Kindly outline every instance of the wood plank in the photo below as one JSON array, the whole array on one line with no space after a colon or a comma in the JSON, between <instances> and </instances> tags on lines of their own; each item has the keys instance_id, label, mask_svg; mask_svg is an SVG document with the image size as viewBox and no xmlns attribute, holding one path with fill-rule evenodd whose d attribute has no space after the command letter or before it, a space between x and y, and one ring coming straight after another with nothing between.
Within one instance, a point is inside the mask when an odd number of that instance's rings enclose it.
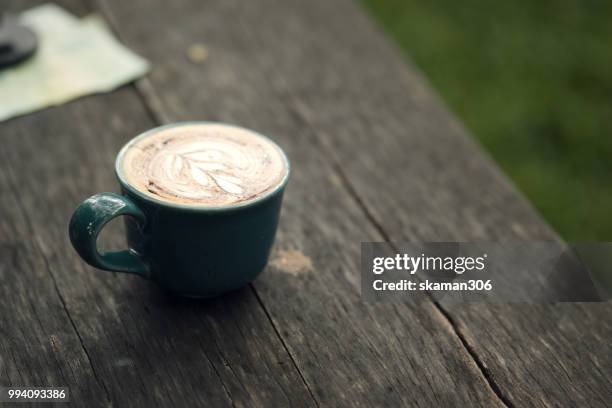
<instances>
[{"instance_id":1,"label":"wood plank","mask_svg":"<svg viewBox=\"0 0 612 408\"><path fill-rule=\"evenodd\" d=\"M106 15L113 17L114 25L126 42L152 61L154 67L149 79L140 82L140 88L161 120L168 121L202 119L239 123L273 136L286 148L293 163L293 172L286 196L276 254L269 269L254 285L316 399L322 405L370 406L375 405L502 405L448 322L432 303L426 300L418 306L383 304L371 305L360 302L358 291L359 242L381 238L376 230L366 222L352 197L344 190L341 179L312 140L314 135L287 105L286 95L278 91L274 69L266 58L269 51L251 42L250 25L265 32L265 19L254 25L257 5L247 6L242 2L224 0L202 4L194 1L157 2L105 2ZM201 64L191 63L185 55L189 46L202 43L209 49L209 58ZM172 27L171 35L156 35L157 28Z\"/></svg>"},{"instance_id":2,"label":"wood plank","mask_svg":"<svg viewBox=\"0 0 612 408\"><path fill-rule=\"evenodd\" d=\"M151 284L136 277L97 271L84 265L68 242L67 223L72 211L81 200L95 192L117 190L113 169L114 156L122 144L138 133L154 125L133 87L125 87L115 93L87 98L0 124L0 188L3 204L0 208L0 274L4 278L0 306L2 340L0 344L1 385L47 385L70 386L74 405L91 406L99 405L138 406L163 405L194 406L209 405L218 406L309 406L315 403L252 289L248 288L217 300L198 302L169 298ZM117 223L105 236L105 243L122 246L122 230ZM86 11L77 4L65 3L64 7L80 15ZM16 10L33 6L28 2L11 5Z\"/></svg>"},{"instance_id":3,"label":"wood plank","mask_svg":"<svg viewBox=\"0 0 612 408\"><path fill-rule=\"evenodd\" d=\"M351 2L342 0L310 2L263 0L255 3L213 7L208 11L224 22L230 20L238 33L227 34L227 42L213 45L238 48L246 69L266 72L275 95L281 95L297 119L314 134L322 152L332 163L343 185L359 203L364 214L385 238L399 240L558 239L555 235L472 140L462 127L433 94L417 71L403 61L399 54ZM538 306L468 305L444 311L489 380L507 403L517 405L579 405L602 406L610 399L611 344L612 326L609 318L612 306L608 304ZM203 41L217 41L204 35Z\"/></svg>"}]
</instances>

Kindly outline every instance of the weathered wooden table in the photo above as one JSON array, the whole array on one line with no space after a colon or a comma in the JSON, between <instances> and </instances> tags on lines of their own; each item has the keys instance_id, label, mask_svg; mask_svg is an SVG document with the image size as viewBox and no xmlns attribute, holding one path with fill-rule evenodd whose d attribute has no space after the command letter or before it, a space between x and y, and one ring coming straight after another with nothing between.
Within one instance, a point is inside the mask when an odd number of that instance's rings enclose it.
<instances>
[{"instance_id":1,"label":"weathered wooden table","mask_svg":"<svg viewBox=\"0 0 612 408\"><path fill-rule=\"evenodd\" d=\"M611 406L612 304L514 305L465 304L451 307L426 301L419 305L359 301L359 253L361 241L396 240L556 239L554 234L442 105L417 71L401 57L355 3L348 0L156 0L65 0L58 3L77 15L100 11L127 45L153 62L150 76L110 94L92 96L0 124L0 385L68 386L75 406L422 406ZM68 242L67 221L78 202L95 192L116 190L112 162L119 148L135 134L162 123L193 119L216 120L240 124L273 136L286 150L294 163L272 264L249 288L215 300L200 302L169 298L151 284L136 277L92 270L79 259ZM201 42L210 54L199 64L186 58L186 49ZM9 9L19 11L35 5L35 1L8 0ZM105 241L122 246L119 226L107 234Z\"/></svg>"}]
</instances>

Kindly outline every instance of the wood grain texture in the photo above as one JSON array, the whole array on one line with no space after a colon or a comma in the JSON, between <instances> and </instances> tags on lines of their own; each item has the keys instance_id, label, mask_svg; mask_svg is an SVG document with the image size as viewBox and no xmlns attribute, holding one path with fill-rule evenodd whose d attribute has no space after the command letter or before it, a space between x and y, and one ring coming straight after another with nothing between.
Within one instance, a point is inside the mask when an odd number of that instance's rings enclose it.
<instances>
[{"instance_id":1,"label":"wood grain texture","mask_svg":"<svg viewBox=\"0 0 612 408\"><path fill-rule=\"evenodd\" d=\"M381 237L402 240L558 239L440 103L414 68L408 66L351 1L287 1L263 0L256 2L216 1L183 1L146 8L145 4L108 1L110 14L115 15L117 27L128 43L154 61L155 70L141 88L162 120L200 118L236 121L277 136L297 163L284 222L281 243L313 257L316 271L323 264L350 280L357 273L349 243L374 238L369 231L373 226ZM520 406L581 405L604 406L610 395L610 303L595 305L525 306L477 305L440 308L487 379L506 404ZM312 360L307 351L315 343L307 338L321 332L333 339L338 333L321 322L310 328L308 318L318 309L298 296L281 308L277 305L286 295L285 285L296 284L286 275L286 283L268 276L255 285L317 397L324 402L326 396L310 372ZM334 279L319 273L313 281L299 285L299 294L308 287L320 303L326 291L338 294ZM192 64L181 54L192 43L203 43L209 48L209 58L200 65ZM314 228L295 221L315 213L326 222ZM150 27L166 23L173 27L172 34L159 39ZM342 198L348 191L363 213L354 215ZM314 179L325 196L309 196ZM293 116L289 125L273 124L287 114ZM135 15L151 24L127 24ZM324 379L344 387L341 375ZM297 304L304 314L292 316L291 308ZM354 309L337 298L350 316ZM347 331L358 326L354 317ZM364 350L356 349L350 356L359 356ZM346 367L336 362L338 374ZM330 247L322 253L321 242ZM335 182L327 187L326 178ZM423 367L412 367L418 373Z\"/></svg>"},{"instance_id":2,"label":"wood grain texture","mask_svg":"<svg viewBox=\"0 0 612 408\"><path fill-rule=\"evenodd\" d=\"M92 401L92 406L97 406L94 401L105 402L106 396L103 385L96 376L87 352L73 326L73 322L59 294L56 282L50 274L50 265L42 253L19 199L20 193L6 166L0 166L0 282L0 386L59 386L71 385L71 399L78 401Z\"/></svg>"}]
</instances>

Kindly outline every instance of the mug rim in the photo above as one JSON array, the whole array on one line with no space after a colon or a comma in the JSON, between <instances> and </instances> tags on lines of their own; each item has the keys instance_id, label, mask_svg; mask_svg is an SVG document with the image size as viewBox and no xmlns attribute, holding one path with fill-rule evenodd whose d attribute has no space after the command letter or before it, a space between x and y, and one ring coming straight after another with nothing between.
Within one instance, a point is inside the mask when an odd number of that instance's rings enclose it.
<instances>
[{"instance_id":1,"label":"mug rim","mask_svg":"<svg viewBox=\"0 0 612 408\"><path fill-rule=\"evenodd\" d=\"M161 206L177 210L199 212L225 212L250 207L267 199L277 194L283 190L287 183L291 172L291 167L289 159L283 149L271 138L251 129L227 123L212 121L181 121L155 127L141 133L131 139L121 148L116 157L115 162L115 174L121 186L139 198L155 205ZM142 192L133 186L125 179L121 169L121 163L123 158L129 147L136 142L162 130L189 125L221 125L251 132L265 139L277 148L285 164L286 169L285 174L278 185L259 196L236 203L217 205L176 203L155 198L148 195Z\"/></svg>"}]
</instances>

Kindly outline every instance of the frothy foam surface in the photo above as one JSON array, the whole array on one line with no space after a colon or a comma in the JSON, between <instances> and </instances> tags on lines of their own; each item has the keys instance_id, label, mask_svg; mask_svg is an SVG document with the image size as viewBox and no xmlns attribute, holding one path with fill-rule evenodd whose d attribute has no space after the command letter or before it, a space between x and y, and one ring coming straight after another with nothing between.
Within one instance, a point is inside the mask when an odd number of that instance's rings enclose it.
<instances>
[{"instance_id":1,"label":"frothy foam surface","mask_svg":"<svg viewBox=\"0 0 612 408\"><path fill-rule=\"evenodd\" d=\"M225 124L188 124L162 129L149 135L131 142L126 149L120 164L123 177L130 185L147 195L174 203L217 206L236 203L252 199L262 195L278 186L283 180L288 170L283 154L275 144L254 132L242 128L226 125Z\"/></svg>"}]
</instances>

